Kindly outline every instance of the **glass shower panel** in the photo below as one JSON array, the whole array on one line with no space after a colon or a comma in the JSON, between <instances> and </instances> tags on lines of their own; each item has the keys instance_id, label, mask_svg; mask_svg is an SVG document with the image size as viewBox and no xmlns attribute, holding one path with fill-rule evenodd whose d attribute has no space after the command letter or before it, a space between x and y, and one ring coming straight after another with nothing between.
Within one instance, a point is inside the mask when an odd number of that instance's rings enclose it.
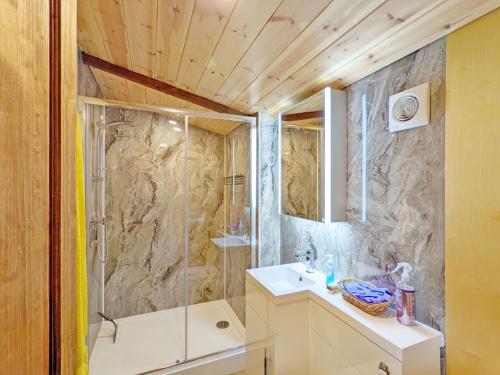
<instances>
[{"instance_id":1,"label":"glass shower panel","mask_svg":"<svg viewBox=\"0 0 500 375\"><path fill-rule=\"evenodd\" d=\"M225 172L224 183L225 221L224 239L225 249L225 300L234 312L241 323L245 325L245 271L252 266L252 253L251 242L252 217L250 187L251 178L250 155L250 144L251 126L246 123L242 123L225 135Z\"/></svg>"},{"instance_id":2,"label":"glass shower panel","mask_svg":"<svg viewBox=\"0 0 500 375\"><path fill-rule=\"evenodd\" d=\"M245 270L251 267L253 250L252 236L253 212L251 202L251 124L243 122L188 116L187 139L188 203L187 252L188 260L187 283L188 305L187 316L187 358L191 359L245 345Z\"/></svg>"},{"instance_id":3,"label":"glass shower panel","mask_svg":"<svg viewBox=\"0 0 500 375\"><path fill-rule=\"evenodd\" d=\"M243 346L245 342L245 270L256 264L256 123L251 119L228 115L192 112L179 109L159 108L159 112L152 112L136 105L96 104L100 99L92 99L84 106L87 237L89 349L90 375L117 373L146 373L175 365L184 361Z\"/></svg>"},{"instance_id":4,"label":"glass shower panel","mask_svg":"<svg viewBox=\"0 0 500 375\"><path fill-rule=\"evenodd\" d=\"M84 127L84 137L85 189L86 223L87 283L88 293L87 298L88 304L87 308L88 322L88 350L91 355L102 325L102 320L98 314L100 312L104 312L104 264L101 260L103 247L100 242L103 240L100 226L96 225L92 220L97 217L100 210L98 206L98 198L103 187L97 182L98 178L98 149L97 145L100 141L97 137L99 132L99 125L102 121L104 114L104 107L87 105L83 109Z\"/></svg>"},{"instance_id":5,"label":"glass shower panel","mask_svg":"<svg viewBox=\"0 0 500 375\"><path fill-rule=\"evenodd\" d=\"M152 357L148 370L164 367L185 360L185 307L186 303L185 292L184 224L185 164L185 150L187 146L182 117L128 109L109 108L106 114L107 129L106 140L106 168L107 214L109 218L109 258L106 268L106 288L105 301L112 316L130 318L122 323L119 330L124 332L127 323L141 335L140 345L136 346L140 356ZM134 320L134 316L141 316L140 320Z\"/></svg>"},{"instance_id":6,"label":"glass shower panel","mask_svg":"<svg viewBox=\"0 0 500 375\"><path fill-rule=\"evenodd\" d=\"M90 359L91 375L111 373L142 373L173 365L186 360L186 290L184 245L185 155L186 140L183 117L125 108L103 107L98 115L87 121L92 162L86 167L88 184L92 187L86 191L94 195L88 199L97 209L88 209L89 220L88 235L97 232L96 240L89 238L88 259L97 259L102 265L99 271L104 284L104 293L90 282L94 275L89 273L89 296L101 293L102 302L97 303L94 296L89 302L89 322L97 310L118 324L116 340L112 339L114 332L112 324L97 317L102 323Z\"/></svg>"}]
</instances>

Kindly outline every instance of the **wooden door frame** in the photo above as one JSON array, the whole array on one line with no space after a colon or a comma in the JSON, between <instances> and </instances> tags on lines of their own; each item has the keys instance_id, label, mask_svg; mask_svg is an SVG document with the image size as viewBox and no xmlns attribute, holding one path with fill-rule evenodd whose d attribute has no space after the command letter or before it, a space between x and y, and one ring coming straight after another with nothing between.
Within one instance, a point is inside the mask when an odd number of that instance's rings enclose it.
<instances>
[{"instance_id":1,"label":"wooden door frame","mask_svg":"<svg viewBox=\"0 0 500 375\"><path fill-rule=\"evenodd\" d=\"M49 96L49 196L50 207L49 230L49 339L49 371L51 375L61 374L61 4L60 0L49 0L49 67L50 71Z\"/></svg>"}]
</instances>

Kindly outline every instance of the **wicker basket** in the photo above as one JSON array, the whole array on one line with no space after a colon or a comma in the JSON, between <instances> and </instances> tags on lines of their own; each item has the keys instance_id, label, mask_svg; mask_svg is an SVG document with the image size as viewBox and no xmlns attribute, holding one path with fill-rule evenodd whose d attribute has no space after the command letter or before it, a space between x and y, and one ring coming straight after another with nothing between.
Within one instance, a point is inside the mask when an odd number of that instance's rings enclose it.
<instances>
[{"instance_id":1,"label":"wicker basket","mask_svg":"<svg viewBox=\"0 0 500 375\"><path fill-rule=\"evenodd\" d=\"M346 284L362 282L367 284L372 287L376 287L373 284L363 281L355 279L347 279L339 282L338 285L341 292L343 298L350 303L364 311L372 315L377 315L385 311L392 303L392 301L379 303L367 303L360 300L346 291L345 286Z\"/></svg>"}]
</instances>

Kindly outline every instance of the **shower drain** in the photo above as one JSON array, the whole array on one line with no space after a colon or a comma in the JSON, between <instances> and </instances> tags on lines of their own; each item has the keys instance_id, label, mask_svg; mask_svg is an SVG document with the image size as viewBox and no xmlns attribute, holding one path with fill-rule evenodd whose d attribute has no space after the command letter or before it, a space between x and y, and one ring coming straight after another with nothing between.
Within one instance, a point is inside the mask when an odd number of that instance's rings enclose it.
<instances>
[{"instance_id":1,"label":"shower drain","mask_svg":"<svg viewBox=\"0 0 500 375\"><path fill-rule=\"evenodd\" d=\"M224 329L229 327L230 323L227 321L223 320L216 322L216 327L220 329Z\"/></svg>"}]
</instances>

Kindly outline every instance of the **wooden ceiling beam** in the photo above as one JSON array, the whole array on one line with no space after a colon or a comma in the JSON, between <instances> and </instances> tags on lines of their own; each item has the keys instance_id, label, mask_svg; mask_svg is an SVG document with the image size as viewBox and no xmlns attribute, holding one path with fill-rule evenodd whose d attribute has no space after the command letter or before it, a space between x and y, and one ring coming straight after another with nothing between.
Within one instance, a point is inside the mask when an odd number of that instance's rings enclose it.
<instances>
[{"instance_id":1,"label":"wooden ceiling beam","mask_svg":"<svg viewBox=\"0 0 500 375\"><path fill-rule=\"evenodd\" d=\"M189 102L217 112L238 115L249 116L253 116L255 115L242 112L204 97L194 94L164 82L156 79L114 64L83 52L82 57L83 63L89 66L134 82L163 93Z\"/></svg>"},{"instance_id":2,"label":"wooden ceiling beam","mask_svg":"<svg viewBox=\"0 0 500 375\"><path fill-rule=\"evenodd\" d=\"M323 111L313 111L309 112L296 113L288 114L282 114L282 118L281 116L282 121L288 121L288 122L304 120L311 119L320 118L324 116Z\"/></svg>"}]
</instances>

